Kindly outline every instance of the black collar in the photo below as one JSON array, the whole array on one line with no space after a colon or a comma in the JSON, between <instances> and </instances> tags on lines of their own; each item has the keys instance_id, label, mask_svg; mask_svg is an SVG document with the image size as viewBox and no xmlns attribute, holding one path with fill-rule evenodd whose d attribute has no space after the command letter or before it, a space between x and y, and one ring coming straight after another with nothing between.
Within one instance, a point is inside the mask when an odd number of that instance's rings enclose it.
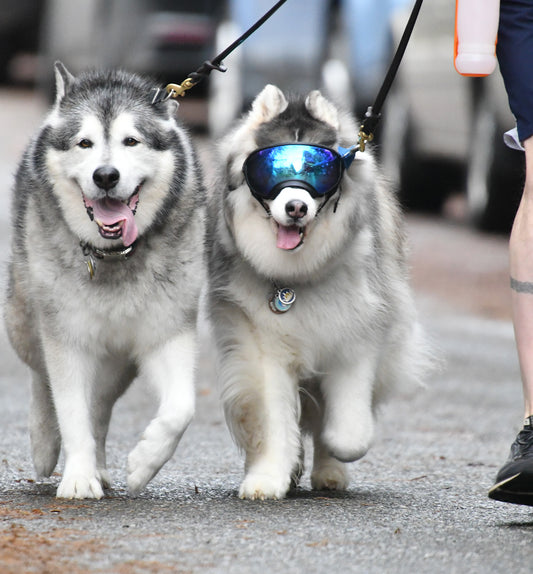
<instances>
[{"instance_id":1,"label":"black collar","mask_svg":"<svg viewBox=\"0 0 533 574\"><path fill-rule=\"evenodd\" d=\"M84 255L86 258L86 263L90 278L93 279L96 272L96 259L110 261L127 261L135 251L137 244L137 240L129 246L113 249L102 249L80 240L80 246Z\"/></svg>"},{"instance_id":2,"label":"black collar","mask_svg":"<svg viewBox=\"0 0 533 574\"><path fill-rule=\"evenodd\" d=\"M85 242L81 241L80 245L85 256L92 255L98 259L115 260L127 260L132 255L135 250L137 243L136 241L129 246L115 249L102 249Z\"/></svg>"}]
</instances>

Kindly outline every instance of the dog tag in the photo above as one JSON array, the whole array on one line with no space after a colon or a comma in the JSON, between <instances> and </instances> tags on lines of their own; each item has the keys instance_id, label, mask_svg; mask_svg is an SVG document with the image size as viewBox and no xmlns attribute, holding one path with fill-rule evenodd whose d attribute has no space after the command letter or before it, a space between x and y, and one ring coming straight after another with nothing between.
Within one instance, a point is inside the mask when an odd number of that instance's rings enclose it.
<instances>
[{"instance_id":1,"label":"dog tag","mask_svg":"<svg viewBox=\"0 0 533 574\"><path fill-rule=\"evenodd\" d=\"M92 255L88 255L87 259L86 260L87 269L91 280L93 279L96 271L96 263Z\"/></svg>"},{"instance_id":2,"label":"dog tag","mask_svg":"<svg viewBox=\"0 0 533 574\"><path fill-rule=\"evenodd\" d=\"M278 314L287 312L295 301L296 297L294 290L290 288L282 288L276 290L269 302L270 309L275 313Z\"/></svg>"}]
</instances>

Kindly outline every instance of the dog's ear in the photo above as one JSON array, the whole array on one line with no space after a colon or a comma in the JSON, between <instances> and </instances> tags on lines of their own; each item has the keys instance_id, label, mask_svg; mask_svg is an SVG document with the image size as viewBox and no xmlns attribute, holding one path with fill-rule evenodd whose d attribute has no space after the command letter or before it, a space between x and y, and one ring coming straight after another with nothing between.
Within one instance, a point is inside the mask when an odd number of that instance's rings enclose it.
<instances>
[{"instance_id":1,"label":"dog's ear","mask_svg":"<svg viewBox=\"0 0 533 574\"><path fill-rule=\"evenodd\" d=\"M305 101L306 108L313 118L326 123L338 130L340 126L339 123L339 116L336 107L323 96L318 89L310 92Z\"/></svg>"},{"instance_id":2,"label":"dog's ear","mask_svg":"<svg viewBox=\"0 0 533 574\"><path fill-rule=\"evenodd\" d=\"M176 99L169 99L162 103L157 105L163 105L167 118L172 120L176 118L179 108L180 104Z\"/></svg>"},{"instance_id":3,"label":"dog's ear","mask_svg":"<svg viewBox=\"0 0 533 574\"><path fill-rule=\"evenodd\" d=\"M270 121L284 111L287 107L288 103L282 91L277 87L269 83L258 95L252 103L252 109L249 115L249 119L258 124Z\"/></svg>"},{"instance_id":4,"label":"dog's ear","mask_svg":"<svg viewBox=\"0 0 533 574\"><path fill-rule=\"evenodd\" d=\"M69 90L70 87L75 78L67 69L62 62L56 61L54 66L55 70L56 92L56 98L55 102L57 106Z\"/></svg>"}]
</instances>

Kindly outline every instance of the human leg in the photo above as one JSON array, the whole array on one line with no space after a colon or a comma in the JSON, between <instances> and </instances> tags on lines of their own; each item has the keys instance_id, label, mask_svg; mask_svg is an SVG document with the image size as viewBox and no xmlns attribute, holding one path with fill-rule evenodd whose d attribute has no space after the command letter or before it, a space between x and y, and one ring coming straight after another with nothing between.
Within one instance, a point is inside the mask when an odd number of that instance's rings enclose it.
<instances>
[{"instance_id":1,"label":"human leg","mask_svg":"<svg viewBox=\"0 0 533 574\"><path fill-rule=\"evenodd\" d=\"M523 144L526 156L526 179L522 199L514 222L510 240L510 265L513 323L522 379L525 423L511 447L509 459L498 473L495 484L489 492L490 497L502 501L533 505L533 322L533 137L529 137Z\"/></svg>"}]
</instances>

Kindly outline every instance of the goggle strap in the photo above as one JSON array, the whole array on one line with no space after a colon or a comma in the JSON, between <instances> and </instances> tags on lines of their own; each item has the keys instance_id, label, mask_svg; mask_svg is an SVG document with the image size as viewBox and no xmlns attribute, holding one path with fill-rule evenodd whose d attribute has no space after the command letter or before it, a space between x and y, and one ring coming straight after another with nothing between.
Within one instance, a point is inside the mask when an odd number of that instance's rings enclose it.
<instances>
[{"instance_id":1,"label":"goggle strap","mask_svg":"<svg viewBox=\"0 0 533 574\"><path fill-rule=\"evenodd\" d=\"M252 195L261 205L269 217L271 217L271 212L269 207L265 200L261 197L253 193L252 194Z\"/></svg>"},{"instance_id":2,"label":"goggle strap","mask_svg":"<svg viewBox=\"0 0 533 574\"><path fill-rule=\"evenodd\" d=\"M335 190L333 193L330 193L326 195L324 200L318 208L316 214L317 217L319 214L328 202L333 195L339 191L340 193L340 184ZM339 192L339 197L335 203L334 212L335 214L337 203L338 205L338 201L340 198L340 194Z\"/></svg>"}]
</instances>

